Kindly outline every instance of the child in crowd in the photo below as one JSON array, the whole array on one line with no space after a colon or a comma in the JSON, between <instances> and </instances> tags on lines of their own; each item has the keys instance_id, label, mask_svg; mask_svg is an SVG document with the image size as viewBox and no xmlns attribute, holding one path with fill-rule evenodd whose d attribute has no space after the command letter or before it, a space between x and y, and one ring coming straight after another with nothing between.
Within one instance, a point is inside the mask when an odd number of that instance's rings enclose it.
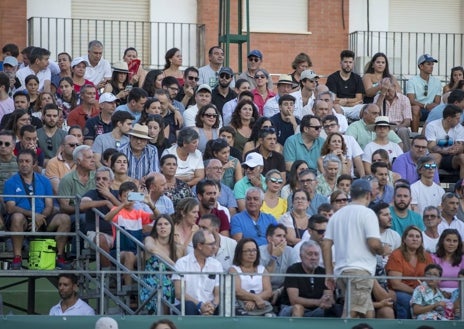
<instances>
[{"instance_id":1,"label":"child in crowd","mask_svg":"<svg viewBox=\"0 0 464 329\"><path fill-rule=\"evenodd\" d=\"M439 279L442 275L443 270L439 264L428 264L425 269L425 277L429 277L430 279L425 280L418 286L414 290L410 303L412 310L413 318L420 320L447 320L445 316L446 301L442 293L438 287Z\"/></svg>"},{"instance_id":2,"label":"child in crowd","mask_svg":"<svg viewBox=\"0 0 464 329\"><path fill-rule=\"evenodd\" d=\"M138 192L137 186L132 182L123 182L119 189L119 196L121 201L121 205L112 208L110 212L105 216L105 220L112 221L122 227L136 239L143 243L143 232L150 232L151 228L150 225L154 219L155 215L141 210L134 209L135 202L129 197L131 192ZM120 236L120 251L121 263L130 270L134 270L137 258L137 248L136 243L122 234ZM128 285L132 284L132 279L128 273L124 277L124 283ZM116 239L116 231L113 226L113 239ZM155 208L151 203L146 202L152 210Z\"/></svg>"}]
</instances>

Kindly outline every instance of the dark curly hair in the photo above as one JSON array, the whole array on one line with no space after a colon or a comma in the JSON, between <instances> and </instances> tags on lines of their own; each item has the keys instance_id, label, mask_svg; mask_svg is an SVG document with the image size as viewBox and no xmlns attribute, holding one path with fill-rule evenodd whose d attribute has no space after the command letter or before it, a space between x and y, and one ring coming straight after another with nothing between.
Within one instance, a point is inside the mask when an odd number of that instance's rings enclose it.
<instances>
[{"instance_id":1,"label":"dark curly hair","mask_svg":"<svg viewBox=\"0 0 464 329\"><path fill-rule=\"evenodd\" d=\"M253 110L252 119L250 122L250 128L253 128L254 123L258 120L259 117L258 110L253 101L246 99L242 99L237 105L232 115L230 124L236 129L238 129L242 127L242 122L240 117L240 113L243 106L247 105L251 106Z\"/></svg>"}]
</instances>

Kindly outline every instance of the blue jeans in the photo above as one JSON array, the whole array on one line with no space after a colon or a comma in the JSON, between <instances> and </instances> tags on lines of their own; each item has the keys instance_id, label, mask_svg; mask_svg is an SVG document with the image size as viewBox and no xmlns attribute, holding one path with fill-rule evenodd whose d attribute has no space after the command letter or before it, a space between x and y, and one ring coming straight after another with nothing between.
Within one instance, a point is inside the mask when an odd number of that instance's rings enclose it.
<instances>
[{"instance_id":1,"label":"blue jeans","mask_svg":"<svg viewBox=\"0 0 464 329\"><path fill-rule=\"evenodd\" d=\"M396 314L397 319L410 319L412 318L411 311L410 302L412 295L405 292L397 291L396 292L396 298L397 298L395 306Z\"/></svg>"}]
</instances>

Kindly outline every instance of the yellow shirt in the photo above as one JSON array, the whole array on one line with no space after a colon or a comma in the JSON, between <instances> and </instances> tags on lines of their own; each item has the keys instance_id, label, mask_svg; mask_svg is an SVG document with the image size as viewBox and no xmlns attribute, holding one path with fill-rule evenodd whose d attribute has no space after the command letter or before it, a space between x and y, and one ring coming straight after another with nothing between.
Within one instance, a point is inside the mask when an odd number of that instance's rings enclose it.
<instances>
[{"instance_id":1,"label":"yellow shirt","mask_svg":"<svg viewBox=\"0 0 464 329\"><path fill-rule=\"evenodd\" d=\"M260 208L261 212L269 214L275 217L276 220L279 221L281 216L287 211L287 200L286 200L282 198L278 198L278 203L274 208L270 208L266 203L267 202L263 202L261 209Z\"/></svg>"}]
</instances>

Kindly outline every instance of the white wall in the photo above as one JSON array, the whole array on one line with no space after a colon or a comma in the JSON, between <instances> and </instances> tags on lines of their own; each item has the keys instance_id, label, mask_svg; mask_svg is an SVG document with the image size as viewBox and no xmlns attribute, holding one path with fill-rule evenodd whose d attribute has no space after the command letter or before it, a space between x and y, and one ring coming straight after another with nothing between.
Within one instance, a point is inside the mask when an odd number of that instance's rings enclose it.
<instances>
[{"instance_id":1,"label":"white wall","mask_svg":"<svg viewBox=\"0 0 464 329\"><path fill-rule=\"evenodd\" d=\"M156 49L152 48L150 62L156 66L161 66L165 63L164 56L166 51L173 47L180 48L182 52L184 66L196 65L196 29L189 25L181 23L197 23L197 0L151 0L150 7L150 12L149 19L153 22L162 22L179 23L174 25L153 24L152 29L152 38L158 38L159 45ZM156 42L151 43L156 47Z\"/></svg>"},{"instance_id":2,"label":"white wall","mask_svg":"<svg viewBox=\"0 0 464 329\"><path fill-rule=\"evenodd\" d=\"M27 0L27 17L48 17L71 18L71 4L72 0L39 0L41 1L33 0Z\"/></svg>"},{"instance_id":3,"label":"white wall","mask_svg":"<svg viewBox=\"0 0 464 329\"><path fill-rule=\"evenodd\" d=\"M367 31L367 4L369 1L369 30L374 31L387 31L389 26L389 0L349 0L349 32L360 31Z\"/></svg>"},{"instance_id":4,"label":"white wall","mask_svg":"<svg viewBox=\"0 0 464 329\"><path fill-rule=\"evenodd\" d=\"M71 23L62 20L66 18L71 18L71 0L43 0L39 1L35 0L27 0L27 18L36 17L44 17L40 20L36 18L33 19L33 24L29 25L31 37L31 46L40 46L48 49L51 53L50 59L55 60L58 53L70 50L70 43L66 46L62 40L71 40ZM54 18L63 18L58 20Z\"/></svg>"}]
</instances>

